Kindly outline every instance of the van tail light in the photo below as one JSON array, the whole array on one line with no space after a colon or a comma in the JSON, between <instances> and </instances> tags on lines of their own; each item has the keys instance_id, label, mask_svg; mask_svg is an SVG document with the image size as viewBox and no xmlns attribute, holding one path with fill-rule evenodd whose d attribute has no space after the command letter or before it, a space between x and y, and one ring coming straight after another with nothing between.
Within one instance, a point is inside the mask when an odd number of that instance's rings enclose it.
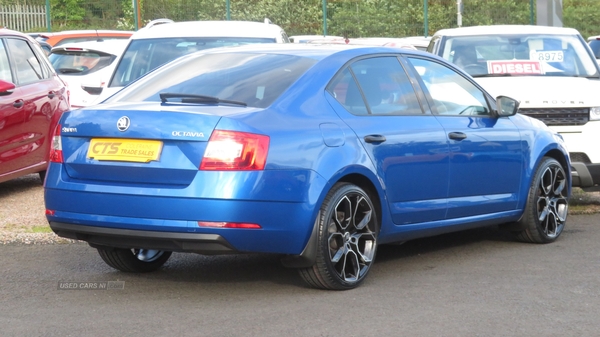
<instances>
[{"instance_id":1,"label":"van tail light","mask_svg":"<svg viewBox=\"0 0 600 337\"><path fill-rule=\"evenodd\" d=\"M51 147L50 154L49 158L50 162L62 163L64 162L63 157L62 147L62 143L60 134L61 126L59 123L56 127L52 141Z\"/></svg>"},{"instance_id":2,"label":"van tail light","mask_svg":"<svg viewBox=\"0 0 600 337\"><path fill-rule=\"evenodd\" d=\"M209 140L200 166L200 170L263 170L265 166L270 140L268 136L242 132L218 130L214 130Z\"/></svg>"}]
</instances>

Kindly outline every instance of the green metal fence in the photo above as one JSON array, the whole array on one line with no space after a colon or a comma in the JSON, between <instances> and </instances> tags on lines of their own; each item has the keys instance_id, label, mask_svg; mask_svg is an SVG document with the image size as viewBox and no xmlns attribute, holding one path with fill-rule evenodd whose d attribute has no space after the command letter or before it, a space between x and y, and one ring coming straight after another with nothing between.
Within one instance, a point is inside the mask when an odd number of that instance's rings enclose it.
<instances>
[{"instance_id":1,"label":"green metal fence","mask_svg":"<svg viewBox=\"0 0 600 337\"><path fill-rule=\"evenodd\" d=\"M37 6L46 9L47 21L45 25L23 28L14 24L14 17L11 25L0 21L0 26L4 25L27 31L57 31L71 29L112 29L135 30L151 20L159 18L169 18L175 21L200 20L241 20L262 21L267 18L284 28L289 35L325 34L352 37L391 37L432 35L437 29L453 27L493 24L535 24L536 0L462 0L462 11L458 16L457 0L132 0L0 0L0 14L7 11L1 8L11 5ZM600 0L563 0L563 25L578 29L584 36L600 34Z\"/></svg>"}]
</instances>

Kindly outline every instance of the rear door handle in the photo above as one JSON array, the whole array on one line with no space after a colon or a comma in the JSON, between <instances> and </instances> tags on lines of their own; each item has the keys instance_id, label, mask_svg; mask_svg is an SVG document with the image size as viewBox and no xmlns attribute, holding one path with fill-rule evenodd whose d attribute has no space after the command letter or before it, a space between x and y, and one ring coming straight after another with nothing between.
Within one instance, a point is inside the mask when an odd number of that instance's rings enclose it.
<instances>
[{"instance_id":1,"label":"rear door handle","mask_svg":"<svg viewBox=\"0 0 600 337\"><path fill-rule=\"evenodd\" d=\"M364 137L364 141L367 143L379 143L384 142L386 141L386 137L382 135L368 135Z\"/></svg>"},{"instance_id":2,"label":"rear door handle","mask_svg":"<svg viewBox=\"0 0 600 337\"><path fill-rule=\"evenodd\" d=\"M448 134L448 136L449 138L455 140L462 140L467 138L467 135L461 132L452 132Z\"/></svg>"},{"instance_id":3,"label":"rear door handle","mask_svg":"<svg viewBox=\"0 0 600 337\"><path fill-rule=\"evenodd\" d=\"M18 108L19 108L23 107L24 103L24 101L22 100L18 100L13 103L13 107Z\"/></svg>"}]
</instances>

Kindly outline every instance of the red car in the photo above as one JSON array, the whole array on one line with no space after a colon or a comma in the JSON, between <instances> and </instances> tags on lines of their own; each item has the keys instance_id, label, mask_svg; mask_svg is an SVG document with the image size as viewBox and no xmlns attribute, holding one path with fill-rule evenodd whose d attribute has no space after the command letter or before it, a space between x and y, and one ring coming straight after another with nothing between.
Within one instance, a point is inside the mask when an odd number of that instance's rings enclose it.
<instances>
[{"instance_id":1,"label":"red car","mask_svg":"<svg viewBox=\"0 0 600 337\"><path fill-rule=\"evenodd\" d=\"M67 89L65 84L58 76L38 43L28 36L18 32L6 29L0 29L0 183L26 174L39 173L43 181L48 163L49 150L57 123L63 112L70 109Z\"/></svg>"}]
</instances>

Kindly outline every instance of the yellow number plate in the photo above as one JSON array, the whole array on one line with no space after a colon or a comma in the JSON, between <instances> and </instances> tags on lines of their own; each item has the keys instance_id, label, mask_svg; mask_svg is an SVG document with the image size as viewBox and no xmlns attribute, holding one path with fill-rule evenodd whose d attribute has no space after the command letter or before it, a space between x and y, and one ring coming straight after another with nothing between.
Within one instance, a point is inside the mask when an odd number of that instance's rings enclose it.
<instances>
[{"instance_id":1,"label":"yellow number plate","mask_svg":"<svg viewBox=\"0 0 600 337\"><path fill-rule=\"evenodd\" d=\"M161 141L128 139L119 139L93 138L90 143L87 154L88 158L97 160L114 161L143 162L148 162L159 159L161 152L163 143Z\"/></svg>"}]
</instances>

